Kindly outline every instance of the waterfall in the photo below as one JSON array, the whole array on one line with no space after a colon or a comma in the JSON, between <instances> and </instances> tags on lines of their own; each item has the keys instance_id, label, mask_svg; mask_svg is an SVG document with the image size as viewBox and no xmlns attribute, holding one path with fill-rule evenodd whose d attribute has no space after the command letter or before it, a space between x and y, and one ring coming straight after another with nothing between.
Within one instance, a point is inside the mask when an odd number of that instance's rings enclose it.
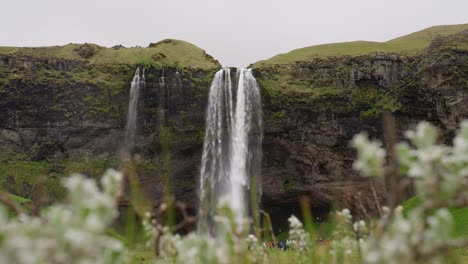
<instances>
[{"instance_id":1,"label":"waterfall","mask_svg":"<svg viewBox=\"0 0 468 264\"><path fill-rule=\"evenodd\" d=\"M252 213L251 203L252 195L260 195L260 171L262 134L261 103L258 85L250 69L237 69L235 82L233 82L230 68L226 68L217 72L211 85L206 116L206 127L200 176L199 205L199 215L198 228L199 232L213 232L214 224L213 219L216 214L216 210L220 202L225 200L235 215L235 220L239 224ZM254 189L250 189L252 185Z\"/></svg>"},{"instance_id":2,"label":"waterfall","mask_svg":"<svg viewBox=\"0 0 468 264\"><path fill-rule=\"evenodd\" d=\"M137 67L135 74L131 83L129 104L128 108L127 121L125 133L125 147L131 147L135 142L135 138L137 126L137 122L138 106L140 94L141 90L145 88L145 77L144 70L140 76L140 69L141 68Z\"/></svg>"},{"instance_id":3,"label":"waterfall","mask_svg":"<svg viewBox=\"0 0 468 264\"><path fill-rule=\"evenodd\" d=\"M181 100L183 97L182 84L183 86L181 76L178 70L176 70L175 75L175 77L174 92L172 93L173 97L171 100L171 105L173 105L171 114L173 114L173 117L177 126L181 126L182 124L182 119L179 113L178 112L181 106L182 101Z\"/></svg>"},{"instance_id":4,"label":"waterfall","mask_svg":"<svg viewBox=\"0 0 468 264\"><path fill-rule=\"evenodd\" d=\"M166 108L168 109L170 108L169 91L169 90L165 82L165 76L164 67L162 70L161 76L159 79L159 97L158 118L160 127L164 125L165 125L166 113Z\"/></svg>"},{"instance_id":5,"label":"waterfall","mask_svg":"<svg viewBox=\"0 0 468 264\"><path fill-rule=\"evenodd\" d=\"M180 91L182 84L182 82L179 71L177 69L175 73L176 82L176 86Z\"/></svg>"}]
</instances>

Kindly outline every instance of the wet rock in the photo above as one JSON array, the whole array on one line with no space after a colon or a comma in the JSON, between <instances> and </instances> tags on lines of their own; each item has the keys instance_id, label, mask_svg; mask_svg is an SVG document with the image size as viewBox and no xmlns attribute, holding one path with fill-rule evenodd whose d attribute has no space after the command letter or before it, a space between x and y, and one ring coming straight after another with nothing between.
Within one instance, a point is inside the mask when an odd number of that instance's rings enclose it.
<instances>
[{"instance_id":1,"label":"wet rock","mask_svg":"<svg viewBox=\"0 0 468 264\"><path fill-rule=\"evenodd\" d=\"M21 144L21 138L19 134L16 131L8 129L4 129L0 128L0 142L4 141L11 142L17 144Z\"/></svg>"}]
</instances>

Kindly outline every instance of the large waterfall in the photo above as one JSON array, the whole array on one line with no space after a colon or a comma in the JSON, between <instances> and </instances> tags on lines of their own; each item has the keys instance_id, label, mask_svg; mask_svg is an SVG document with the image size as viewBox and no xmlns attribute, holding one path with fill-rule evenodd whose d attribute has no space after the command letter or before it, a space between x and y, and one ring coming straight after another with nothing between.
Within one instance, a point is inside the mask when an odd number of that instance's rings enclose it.
<instances>
[{"instance_id":1,"label":"large waterfall","mask_svg":"<svg viewBox=\"0 0 468 264\"><path fill-rule=\"evenodd\" d=\"M135 142L135 138L137 127L137 120L138 106L140 94L141 90L145 88L145 77L144 70L140 75L140 68L138 67L135 72L135 74L131 83L129 104L128 108L127 121L125 133L125 147L131 147Z\"/></svg>"},{"instance_id":2,"label":"large waterfall","mask_svg":"<svg viewBox=\"0 0 468 264\"><path fill-rule=\"evenodd\" d=\"M213 232L214 226L214 217L221 201L227 203L235 215L235 220L239 224L247 217L252 214L253 207L257 206L251 201L258 201L258 197L261 193L260 182L261 145L262 139L261 100L258 85L250 69L237 69L235 78L232 78L232 71L227 68L217 72L211 85L206 116L206 128L201 168L199 198L200 196L198 228L199 232Z\"/></svg>"}]
</instances>

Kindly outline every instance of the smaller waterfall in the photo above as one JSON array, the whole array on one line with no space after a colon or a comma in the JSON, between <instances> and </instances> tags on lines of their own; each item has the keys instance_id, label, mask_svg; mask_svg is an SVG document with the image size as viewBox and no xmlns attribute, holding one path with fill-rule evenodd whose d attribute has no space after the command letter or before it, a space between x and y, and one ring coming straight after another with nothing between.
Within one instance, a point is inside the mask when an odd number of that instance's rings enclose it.
<instances>
[{"instance_id":1,"label":"smaller waterfall","mask_svg":"<svg viewBox=\"0 0 468 264\"><path fill-rule=\"evenodd\" d=\"M175 83L173 87L173 94L172 92L173 97L171 100L170 104L173 106L171 110L171 114L173 115L174 121L177 126L181 126L182 124L182 120L181 116L178 112L181 106L183 97L182 86L183 86L181 76L178 70L176 70L175 75Z\"/></svg>"},{"instance_id":2,"label":"smaller waterfall","mask_svg":"<svg viewBox=\"0 0 468 264\"><path fill-rule=\"evenodd\" d=\"M144 69L141 75L140 72L140 67L137 67L135 74L131 83L129 104L128 108L127 121L125 133L125 146L130 147L134 145L135 141L135 137L137 128L138 106L140 94L141 90L145 88L145 76Z\"/></svg>"},{"instance_id":3,"label":"smaller waterfall","mask_svg":"<svg viewBox=\"0 0 468 264\"><path fill-rule=\"evenodd\" d=\"M177 69L175 74L176 82L176 86L179 90L181 88L182 84L182 83L179 71Z\"/></svg>"},{"instance_id":4,"label":"smaller waterfall","mask_svg":"<svg viewBox=\"0 0 468 264\"><path fill-rule=\"evenodd\" d=\"M174 89L173 93L172 93L175 100L174 100L176 104L180 103L180 99L182 96L182 82L179 71L177 70L175 74L175 79L176 81L174 85Z\"/></svg>"},{"instance_id":5,"label":"smaller waterfall","mask_svg":"<svg viewBox=\"0 0 468 264\"><path fill-rule=\"evenodd\" d=\"M160 126L165 125L166 119L166 109L169 109L170 106L168 105L169 97L169 88L165 81L165 74L164 69L163 67L161 76L159 79L159 99L158 116L159 124Z\"/></svg>"}]
</instances>

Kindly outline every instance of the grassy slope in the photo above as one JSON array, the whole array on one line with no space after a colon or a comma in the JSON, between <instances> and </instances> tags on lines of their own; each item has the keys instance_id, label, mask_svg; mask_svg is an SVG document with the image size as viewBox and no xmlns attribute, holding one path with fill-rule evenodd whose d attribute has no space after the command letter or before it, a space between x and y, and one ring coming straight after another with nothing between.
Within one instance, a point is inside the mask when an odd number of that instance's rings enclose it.
<instances>
[{"instance_id":1,"label":"grassy slope","mask_svg":"<svg viewBox=\"0 0 468 264\"><path fill-rule=\"evenodd\" d=\"M454 224L453 235L457 237L468 237L468 207L465 207L461 208L450 208L449 211L451 212L454 222ZM407 212L413 209L421 204L421 199L420 201L419 197L415 196L402 203L403 209L404 207L404 212Z\"/></svg>"},{"instance_id":2,"label":"grassy slope","mask_svg":"<svg viewBox=\"0 0 468 264\"><path fill-rule=\"evenodd\" d=\"M109 159L95 159L84 157L79 160L56 160L53 164L46 161L30 161L22 155L18 154L4 153L0 152L0 190L6 191L12 195L14 200L18 202L26 202L18 198L28 199L32 199L38 188L45 187L45 195L52 200L64 197L64 190L61 184L61 180L63 176L68 176L74 173L81 173L94 178L99 178L109 168L118 168L121 161ZM29 190L24 186L30 186Z\"/></svg>"},{"instance_id":3,"label":"grassy slope","mask_svg":"<svg viewBox=\"0 0 468 264\"><path fill-rule=\"evenodd\" d=\"M20 49L16 47L0 46L0 54L10 54L15 52L19 50Z\"/></svg>"},{"instance_id":4,"label":"grassy slope","mask_svg":"<svg viewBox=\"0 0 468 264\"><path fill-rule=\"evenodd\" d=\"M32 201L29 199L24 198L16 195L10 194L8 194L12 200L19 204L30 202Z\"/></svg>"},{"instance_id":5,"label":"grassy slope","mask_svg":"<svg viewBox=\"0 0 468 264\"><path fill-rule=\"evenodd\" d=\"M137 47L114 49L93 45L97 51L93 56L86 60L91 63L100 65L109 64L128 64L132 65L139 64L149 64L163 66L176 66L207 70L211 70L219 68L220 64L199 47L184 41L176 40L165 40L157 43L154 47L148 48ZM75 51L81 44L67 44L69 45L60 46L29 48L5 47L0 47L0 54L9 54L28 55L39 58L52 57L66 59L81 60L85 60L78 55Z\"/></svg>"},{"instance_id":6,"label":"grassy slope","mask_svg":"<svg viewBox=\"0 0 468 264\"><path fill-rule=\"evenodd\" d=\"M366 55L379 52L390 53L404 53L413 54L428 47L431 41L438 36L445 36L457 33L468 29L468 24L462 24L460 25L435 26L407 35L384 42L357 41L340 43L327 44L308 47L294 50L287 53L278 55L266 60L255 63L253 67L259 67L280 64L287 64L292 62L305 60L316 57L354 56Z\"/></svg>"}]
</instances>

